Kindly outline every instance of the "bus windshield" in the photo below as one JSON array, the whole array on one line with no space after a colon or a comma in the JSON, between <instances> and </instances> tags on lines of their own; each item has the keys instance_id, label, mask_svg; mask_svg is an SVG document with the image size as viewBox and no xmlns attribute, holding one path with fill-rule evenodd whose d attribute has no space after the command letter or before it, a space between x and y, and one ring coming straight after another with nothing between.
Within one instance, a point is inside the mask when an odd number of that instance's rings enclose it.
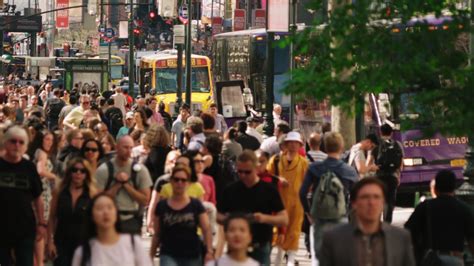
<instances>
[{"instance_id":1,"label":"bus windshield","mask_svg":"<svg viewBox=\"0 0 474 266\"><path fill-rule=\"evenodd\" d=\"M274 72L276 75L285 73L289 71L290 63L289 64L290 55L288 46L283 47L283 48L278 45L275 46L274 67ZM255 42L254 45L254 55L253 53L255 64L255 68L256 72L263 72L265 68L266 60L266 42Z\"/></svg>"},{"instance_id":2,"label":"bus windshield","mask_svg":"<svg viewBox=\"0 0 474 266\"><path fill-rule=\"evenodd\" d=\"M177 89L177 68L165 68L163 69L156 69L156 89L155 87L157 93L176 93ZM192 92L198 92L209 93L210 91L209 75L207 67L192 67ZM183 87L185 87L186 81L185 82L186 76L183 72Z\"/></svg>"},{"instance_id":3,"label":"bus windshield","mask_svg":"<svg viewBox=\"0 0 474 266\"><path fill-rule=\"evenodd\" d=\"M122 79L123 75L122 76L123 70L123 66L121 65L114 65L116 66L111 66L111 79Z\"/></svg>"}]
</instances>

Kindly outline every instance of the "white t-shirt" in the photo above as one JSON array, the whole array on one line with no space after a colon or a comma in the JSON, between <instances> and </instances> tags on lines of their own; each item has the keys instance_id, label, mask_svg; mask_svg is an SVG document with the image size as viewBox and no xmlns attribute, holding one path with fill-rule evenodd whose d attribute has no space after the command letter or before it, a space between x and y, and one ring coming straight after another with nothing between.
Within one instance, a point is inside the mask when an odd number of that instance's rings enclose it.
<instances>
[{"instance_id":1,"label":"white t-shirt","mask_svg":"<svg viewBox=\"0 0 474 266\"><path fill-rule=\"evenodd\" d=\"M208 261L210 262L206 263L206 266L216 266L214 265L223 266L259 266L259 263L253 259L252 258L248 258L245 262L240 262L236 261L231 258L226 254L224 255L216 261Z\"/></svg>"},{"instance_id":2,"label":"white t-shirt","mask_svg":"<svg viewBox=\"0 0 474 266\"><path fill-rule=\"evenodd\" d=\"M256 138L257 138L257 139L261 145L262 141L263 143L263 137L260 133L259 134L257 130L251 127L248 127L246 131L247 134L252 136Z\"/></svg>"},{"instance_id":3,"label":"white t-shirt","mask_svg":"<svg viewBox=\"0 0 474 266\"><path fill-rule=\"evenodd\" d=\"M126 112L125 107L127 103L127 99L126 96L121 93L115 93L115 94L111 96L114 100L114 106L118 108L122 111L123 116L125 116Z\"/></svg>"},{"instance_id":4,"label":"white t-shirt","mask_svg":"<svg viewBox=\"0 0 474 266\"><path fill-rule=\"evenodd\" d=\"M134 238L134 244L132 245L131 234L121 234L118 242L113 245L103 245L96 238L90 240L91 256L89 263L86 265L101 266L153 266L151 259L145 250L142 241L139 236L135 235ZM72 262L72 266L81 266L83 251L81 246L76 249Z\"/></svg>"},{"instance_id":5,"label":"white t-shirt","mask_svg":"<svg viewBox=\"0 0 474 266\"><path fill-rule=\"evenodd\" d=\"M261 145L260 148L262 151L269 153L270 156L272 156L279 153L280 151L279 145L277 139L275 135L264 140Z\"/></svg>"}]
</instances>

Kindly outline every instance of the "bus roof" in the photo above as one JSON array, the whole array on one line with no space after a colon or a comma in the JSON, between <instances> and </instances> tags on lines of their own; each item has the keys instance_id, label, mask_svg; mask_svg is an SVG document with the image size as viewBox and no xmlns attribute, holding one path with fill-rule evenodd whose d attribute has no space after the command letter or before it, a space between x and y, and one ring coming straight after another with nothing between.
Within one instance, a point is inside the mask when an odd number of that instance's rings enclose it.
<instances>
[{"instance_id":1,"label":"bus roof","mask_svg":"<svg viewBox=\"0 0 474 266\"><path fill-rule=\"evenodd\" d=\"M151 61L155 61L157 60L173 58L177 56L177 50L163 50L165 51L160 51L154 54L150 55L146 55L142 57L141 58L140 60L147 62ZM207 57L202 55L192 54L192 58L201 59L210 59ZM184 54L183 53L183 58L185 58Z\"/></svg>"},{"instance_id":2,"label":"bus roof","mask_svg":"<svg viewBox=\"0 0 474 266\"><path fill-rule=\"evenodd\" d=\"M252 35L266 35L266 29L264 28L258 28L260 29L255 29L243 30L239 31L229 32L218 34L214 36L215 38L232 36Z\"/></svg>"},{"instance_id":3,"label":"bus roof","mask_svg":"<svg viewBox=\"0 0 474 266\"><path fill-rule=\"evenodd\" d=\"M218 34L213 36L213 38L218 38L223 37L221 38L236 36L255 36L253 37L262 36L266 36L267 32L265 28L259 28L257 29L242 30L240 31L229 32ZM291 33L287 32L276 32L277 35L288 35ZM298 27L297 31L299 31L303 30L306 26L302 25L298 25Z\"/></svg>"}]
</instances>

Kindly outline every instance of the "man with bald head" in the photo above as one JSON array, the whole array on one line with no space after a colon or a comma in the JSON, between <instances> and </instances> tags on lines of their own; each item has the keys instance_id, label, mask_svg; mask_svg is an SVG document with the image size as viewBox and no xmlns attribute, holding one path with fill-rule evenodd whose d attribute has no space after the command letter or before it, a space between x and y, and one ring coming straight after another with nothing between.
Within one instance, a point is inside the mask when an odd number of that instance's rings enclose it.
<instances>
[{"instance_id":1,"label":"man with bald head","mask_svg":"<svg viewBox=\"0 0 474 266\"><path fill-rule=\"evenodd\" d=\"M144 165L133 161L131 157L131 152L134 145L133 139L128 134L118 139L116 146L116 155L111 160L101 164L97 170L96 176L98 188L106 192L116 199L119 211L122 228L124 232L135 233L137 234L141 232L142 220L143 214L140 210L147 205L150 197L150 189L153 184L148 170Z\"/></svg>"}]
</instances>

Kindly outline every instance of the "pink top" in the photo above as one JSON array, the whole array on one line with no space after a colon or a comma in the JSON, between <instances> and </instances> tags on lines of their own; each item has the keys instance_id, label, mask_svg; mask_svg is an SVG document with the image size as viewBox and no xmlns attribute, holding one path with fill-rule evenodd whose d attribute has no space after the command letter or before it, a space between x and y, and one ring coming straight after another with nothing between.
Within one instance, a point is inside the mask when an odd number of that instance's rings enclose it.
<instances>
[{"instance_id":1,"label":"pink top","mask_svg":"<svg viewBox=\"0 0 474 266\"><path fill-rule=\"evenodd\" d=\"M165 125L164 124L163 118L162 117L160 113L153 111L153 115L149 118L149 123L152 124L156 123L161 126Z\"/></svg>"},{"instance_id":2,"label":"pink top","mask_svg":"<svg viewBox=\"0 0 474 266\"><path fill-rule=\"evenodd\" d=\"M216 202L216 198L215 185L213 178L211 176L203 174L199 174L199 181L203 187L205 191L205 196L204 194L203 200L209 202L213 203L215 206Z\"/></svg>"}]
</instances>

